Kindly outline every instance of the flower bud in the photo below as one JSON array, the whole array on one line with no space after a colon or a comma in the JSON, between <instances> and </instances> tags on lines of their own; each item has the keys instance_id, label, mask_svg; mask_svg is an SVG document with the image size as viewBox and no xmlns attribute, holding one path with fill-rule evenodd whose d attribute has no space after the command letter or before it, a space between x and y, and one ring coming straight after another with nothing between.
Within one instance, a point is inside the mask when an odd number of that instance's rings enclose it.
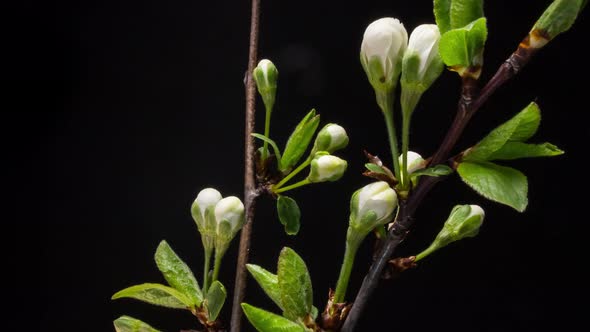
<instances>
[{"instance_id":1,"label":"flower bud","mask_svg":"<svg viewBox=\"0 0 590 332\"><path fill-rule=\"evenodd\" d=\"M347 167L347 162L340 158L332 155L326 154L316 154L316 157L312 160L310 173L307 178L310 182L314 183L330 181L336 181L342 177Z\"/></svg>"},{"instance_id":2,"label":"flower bud","mask_svg":"<svg viewBox=\"0 0 590 332\"><path fill-rule=\"evenodd\" d=\"M424 24L415 28L410 35L408 46L403 58L401 84L402 82L402 89L411 89L421 93L428 89L433 82L439 77L443 70L443 63L438 50L439 41L441 36L437 25L433 24Z\"/></svg>"},{"instance_id":3,"label":"flower bud","mask_svg":"<svg viewBox=\"0 0 590 332\"><path fill-rule=\"evenodd\" d=\"M312 152L313 156L316 152L323 151L330 153L342 149L348 145L349 139L346 132L344 128L336 124L331 123L324 126L317 135Z\"/></svg>"},{"instance_id":4,"label":"flower bud","mask_svg":"<svg viewBox=\"0 0 590 332\"><path fill-rule=\"evenodd\" d=\"M421 169L423 169L425 165L425 161L421 156L421 155L417 153L412 151L408 151L407 154L407 167L408 174L410 174L415 171ZM399 155L399 160L400 166L401 164L403 168L403 155ZM399 175L403 177L403 172Z\"/></svg>"},{"instance_id":5,"label":"flower bud","mask_svg":"<svg viewBox=\"0 0 590 332\"><path fill-rule=\"evenodd\" d=\"M435 240L438 244L439 248L447 245L452 242L468 237L473 237L477 235L482 224L485 216L484 210L479 205L458 205L453 208L450 215Z\"/></svg>"},{"instance_id":6,"label":"flower bud","mask_svg":"<svg viewBox=\"0 0 590 332\"><path fill-rule=\"evenodd\" d=\"M214 210L215 218L217 223L216 232L216 246L219 250L220 247L226 247L228 244L242 227L245 221L244 206L241 200L233 195L222 199L217 203Z\"/></svg>"},{"instance_id":7,"label":"flower bud","mask_svg":"<svg viewBox=\"0 0 590 332\"><path fill-rule=\"evenodd\" d=\"M264 59L259 62L257 66L253 71L253 78L256 83L258 91L262 98L265 105L268 110L272 110L275 102L276 91L277 89L278 71L274 64L270 60Z\"/></svg>"},{"instance_id":8,"label":"flower bud","mask_svg":"<svg viewBox=\"0 0 590 332\"><path fill-rule=\"evenodd\" d=\"M358 232L364 238L371 230L380 225L383 225L391 219L398 202L396 193L386 181L380 181L369 184L358 190L353 194L350 205L351 214L350 215L350 223L349 234L351 230Z\"/></svg>"},{"instance_id":9,"label":"flower bud","mask_svg":"<svg viewBox=\"0 0 590 332\"><path fill-rule=\"evenodd\" d=\"M197 196L191 207L191 214L197 225L199 232L204 233L214 233L215 231L216 225L213 212L214 207L222 198L221 194L216 189L210 188L202 189Z\"/></svg>"},{"instance_id":10,"label":"flower bud","mask_svg":"<svg viewBox=\"0 0 590 332\"><path fill-rule=\"evenodd\" d=\"M407 46L408 39L406 30L403 25L399 20L387 17L379 19L371 23L365 30L361 46L360 57L361 63L368 77L369 81L375 90L386 91L391 91L396 86L401 70L401 63L404 52Z\"/></svg>"},{"instance_id":11,"label":"flower bud","mask_svg":"<svg viewBox=\"0 0 590 332\"><path fill-rule=\"evenodd\" d=\"M417 262L437 250L451 243L467 237L474 237L477 235L482 224L485 216L484 210L479 205L457 205L452 210L442 229L429 247L415 257Z\"/></svg>"}]
</instances>

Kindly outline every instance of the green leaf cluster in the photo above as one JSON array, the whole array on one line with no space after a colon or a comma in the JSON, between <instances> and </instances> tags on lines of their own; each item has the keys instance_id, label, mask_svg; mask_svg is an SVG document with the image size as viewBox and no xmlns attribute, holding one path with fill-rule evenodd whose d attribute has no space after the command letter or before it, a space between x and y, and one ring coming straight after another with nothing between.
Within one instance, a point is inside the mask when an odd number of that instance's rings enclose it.
<instances>
[{"instance_id":1,"label":"green leaf cluster","mask_svg":"<svg viewBox=\"0 0 590 332\"><path fill-rule=\"evenodd\" d=\"M242 307L248 319L257 330L262 332L281 331L307 331L307 323L314 320L317 316L318 310L312 305L313 293L310 275L303 259L292 249L285 247L281 251L278 261L277 274L272 273L257 265L247 264L248 270L264 291L282 311L282 316L253 306L242 302Z\"/></svg>"},{"instance_id":2,"label":"green leaf cluster","mask_svg":"<svg viewBox=\"0 0 590 332\"><path fill-rule=\"evenodd\" d=\"M464 152L457 169L458 173L463 181L483 196L489 199L512 207L520 212L524 211L528 203L528 184L526 176L518 170L497 164L491 161L500 160L509 160L534 157L549 157L564 154L561 150L551 143L532 144L524 142L535 134L538 129L541 120L540 109L534 101L508 121L493 130L476 145Z\"/></svg>"}]
</instances>

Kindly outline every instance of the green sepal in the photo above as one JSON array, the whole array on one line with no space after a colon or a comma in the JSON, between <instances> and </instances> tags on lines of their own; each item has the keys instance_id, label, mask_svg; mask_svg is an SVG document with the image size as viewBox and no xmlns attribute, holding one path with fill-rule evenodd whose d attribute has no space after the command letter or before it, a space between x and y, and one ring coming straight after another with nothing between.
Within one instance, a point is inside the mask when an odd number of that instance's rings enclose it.
<instances>
[{"instance_id":1,"label":"green sepal","mask_svg":"<svg viewBox=\"0 0 590 332\"><path fill-rule=\"evenodd\" d=\"M260 332L305 332L305 328L302 326L284 317L253 306L246 303L241 303L244 313L252 325Z\"/></svg>"},{"instance_id":2,"label":"green sepal","mask_svg":"<svg viewBox=\"0 0 590 332\"><path fill-rule=\"evenodd\" d=\"M297 202L293 199L287 196L279 195L277 202L277 211L279 219L281 223L284 227L286 234L291 235L296 235L300 229L300 225L301 213Z\"/></svg>"},{"instance_id":3,"label":"green sepal","mask_svg":"<svg viewBox=\"0 0 590 332\"><path fill-rule=\"evenodd\" d=\"M317 115L315 109L312 109L300 122L296 127L290 136L286 144L280 163L280 171L285 172L291 170L296 165L307 149L318 127L321 116Z\"/></svg>"},{"instance_id":4,"label":"green sepal","mask_svg":"<svg viewBox=\"0 0 590 332\"><path fill-rule=\"evenodd\" d=\"M303 318L311 313L313 297L313 293L311 279L306 265L302 258L290 248L284 247L281 251L278 262L277 275L281 298L281 302L285 313L289 316Z\"/></svg>"},{"instance_id":5,"label":"green sepal","mask_svg":"<svg viewBox=\"0 0 590 332\"><path fill-rule=\"evenodd\" d=\"M481 162L463 162L459 164L457 171L463 181L482 196L493 201L510 206L520 212L524 211L528 204L528 182L526 176L518 170L508 167L498 165L490 162L483 161Z\"/></svg>"},{"instance_id":6,"label":"green sepal","mask_svg":"<svg viewBox=\"0 0 590 332\"><path fill-rule=\"evenodd\" d=\"M145 283L143 284L137 285L126 288L114 294L110 299L131 298L155 305L177 309L187 309L195 307L195 303L187 296L175 289L161 284L151 283Z\"/></svg>"},{"instance_id":7,"label":"green sepal","mask_svg":"<svg viewBox=\"0 0 590 332\"><path fill-rule=\"evenodd\" d=\"M154 258L158 268L162 273L168 284L191 299L192 303L197 307L200 306L203 300L203 295L198 283L193 273L186 263L179 258L165 240L162 240L157 249Z\"/></svg>"},{"instance_id":8,"label":"green sepal","mask_svg":"<svg viewBox=\"0 0 590 332\"><path fill-rule=\"evenodd\" d=\"M162 332L152 327L148 324L138 319L128 316L122 316L113 321L113 324L116 332Z\"/></svg>"},{"instance_id":9,"label":"green sepal","mask_svg":"<svg viewBox=\"0 0 590 332\"><path fill-rule=\"evenodd\" d=\"M216 280L210 285L206 298L206 304L209 316L209 321L215 321L217 318L224 304L226 297L226 292L225 288L222 283Z\"/></svg>"}]
</instances>

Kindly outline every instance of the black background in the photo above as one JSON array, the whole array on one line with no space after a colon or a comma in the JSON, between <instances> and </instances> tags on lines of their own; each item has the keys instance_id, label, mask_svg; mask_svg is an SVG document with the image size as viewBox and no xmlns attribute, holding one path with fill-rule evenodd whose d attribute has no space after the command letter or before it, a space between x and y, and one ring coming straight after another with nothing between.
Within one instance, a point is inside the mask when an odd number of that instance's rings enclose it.
<instances>
[{"instance_id":1,"label":"black background","mask_svg":"<svg viewBox=\"0 0 590 332\"><path fill-rule=\"evenodd\" d=\"M198 234L188 209L200 189L213 186L226 195L242 196L244 91L242 82L247 63L250 7L248 1L105 1L22 3L9 11L4 41L10 60L5 63L6 100L15 102L5 109L4 128L6 188L10 195L5 239L17 244L5 252L9 290L15 292L15 306L25 319L8 318L28 330L55 331L112 331L112 320L123 314L138 317L165 331L198 327L190 314L127 300L110 301L113 292L138 282L164 282L153 262L153 253L159 241L165 238L201 278L202 251ZM358 330L399 331L534 331L577 326L587 308L586 261L586 174L584 159L588 140L586 99L588 70L586 44L589 18L586 10L571 31L552 42L514 79L501 88L473 119L456 151L466 148L534 99L542 107L543 121L534 142L551 141L567 152L557 158L509 162L529 176L530 205L524 214L480 198L453 176L437 186L417 214L417 224L397 254L412 255L428 246L453 205L461 203L481 204L487 211L486 221L478 238L461 241L437 253L395 281L381 284L368 308ZM259 55L273 60L281 73L271 135L283 146L290 130L307 111L316 107L324 123L336 122L346 127L352 143L338 154L349 161L349 170L341 182L316 185L294 190L290 195L298 200L303 212L302 232L296 237L285 236L268 197L259 200L250 261L275 271L277 255L283 246L293 247L307 262L314 284L314 304L323 309L329 287L334 287L342 258L350 193L370 181L361 175L365 148L389 161L385 127L357 57L365 25L382 16L400 17L409 32L419 24L433 22L431 1L302 1L263 1ZM485 8L489 30L482 80L487 80L517 45L549 1L488 1ZM455 112L459 83L455 74L446 71L425 95L416 112L412 126L412 149L427 157L435 151ZM366 241L358 255L347 298L352 300L369 265L372 241ZM237 239L224 260L221 278L232 295ZM248 282L247 302L277 312L255 283ZM259 111L257 131L262 131L263 113ZM221 316L228 321L229 304Z\"/></svg>"}]
</instances>

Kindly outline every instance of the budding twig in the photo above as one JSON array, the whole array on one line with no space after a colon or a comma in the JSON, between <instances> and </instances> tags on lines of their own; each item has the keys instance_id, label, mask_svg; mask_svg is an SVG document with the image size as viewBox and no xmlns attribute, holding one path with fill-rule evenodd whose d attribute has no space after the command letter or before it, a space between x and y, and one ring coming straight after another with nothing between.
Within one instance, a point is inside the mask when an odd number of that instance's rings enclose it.
<instances>
[{"instance_id":1,"label":"budding twig","mask_svg":"<svg viewBox=\"0 0 590 332\"><path fill-rule=\"evenodd\" d=\"M498 69L495 75L489 80L480 93L476 94L476 82L469 78L463 80L461 97L458 106L456 116L446 136L436 152L430 160L430 165L436 165L444 162L457 142L474 113L481 107L498 88L515 75L526 65L535 52L535 48L529 48L526 37L518 48ZM424 197L440 179L436 177L426 177L411 194L406 202L401 204L398 216L385 241L379 254L365 277L355 300L341 331L346 332L353 332L370 296L377 286L386 265L395 250L405 237L414 222L412 216Z\"/></svg>"}]
</instances>

